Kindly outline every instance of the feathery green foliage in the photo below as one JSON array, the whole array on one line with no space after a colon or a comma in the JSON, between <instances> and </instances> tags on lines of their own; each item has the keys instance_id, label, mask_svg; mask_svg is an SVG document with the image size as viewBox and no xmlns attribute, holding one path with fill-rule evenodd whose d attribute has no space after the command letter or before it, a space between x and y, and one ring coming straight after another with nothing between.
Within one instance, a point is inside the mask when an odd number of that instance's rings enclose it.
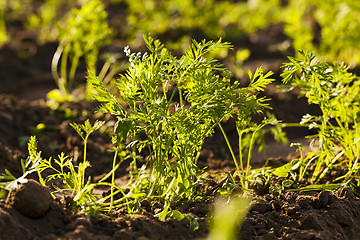
<instances>
[{"instance_id":1,"label":"feathery green foliage","mask_svg":"<svg viewBox=\"0 0 360 240\"><path fill-rule=\"evenodd\" d=\"M312 180L317 181L323 178L332 169L342 165L347 167L348 171L345 175L338 178L334 181L347 182L354 179L358 187L359 183L358 174L360 167L358 162L360 155L360 126L359 122L360 110L360 82L358 77L352 73L348 72L348 68L342 64L337 64L331 65L325 62L316 61L314 53L300 52L302 58L289 58L291 62L283 65L284 71L282 75L284 83L290 82L293 87L300 87L302 96L303 95L307 98L309 103L318 105L321 111L321 116L313 116L308 114L304 115L301 123L308 124L310 129L316 130L316 134L308 137L313 138L312 145L318 145L318 151L313 151L307 158L315 168L312 174Z\"/></svg>"},{"instance_id":2,"label":"feathery green foliage","mask_svg":"<svg viewBox=\"0 0 360 240\"><path fill-rule=\"evenodd\" d=\"M109 112L118 116L118 121L115 133L119 143L124 142L128 137L127 146L139 152L146 149L150 154L147 161L148 173L144 168L138 169L133 163L134 181L132 192L140 194L146 198L156 198L166 203L173 201L185 199L192 199L196 197L196 188L200 182L201 170L196 165L202 145L206 137L212 135L216 126L220 124L223 119L231 117L236 114L245 121L249 121L249 114L261 112L262 108L267 106L265 98L257 98L257 91L261 91L272 80L268 78L269 74L264 76L260 68L254 75L250 74L251 82L248 88L240 88L238 82L230 83L230 72L221 66L216 60L208 57L211 52L219 48L230 48L229 43L215 42L194 42L185 55L178 59L170 54L158 40L154 40L150 37L145 37L145 41L150 52L142 55L133 53L126 47L125 51L131 64L127 72L121 76L117 83L120 95L119 99L107 90L103 84L96 76L89 72L88 80L96 91L92 96L97 100L103 103L100 108L103 112ZM145 135L146 139L138 138L141 134Z\"/></svg>"},{"instance_id":3,"label":"feathery green foliage","mask_svg":"<svg viewBox=\"0 0 360 240\"><path fill-rule=\"evenodd\" d=\"M84 57L87 68L95 73L96 71L99 52L99 48L109 43L110 38L112 31L108 26L107 19L107 15L104 4L98 0L92 0L87 3L82 5L80 9L74 8L67 20L64 26L59 25L59 37L60 43L53 57L51 69L54 78L59 88L58 92L52 92L53 96L59 95L65 100L70 100L69 89L72 87L79 61L81 57ZM90 90L88 85L85 94L86 96ZM58 70L59 64L60 62L60 70ZM70 70L68 71L68 66Z\"/></svg>"}]
</instances>

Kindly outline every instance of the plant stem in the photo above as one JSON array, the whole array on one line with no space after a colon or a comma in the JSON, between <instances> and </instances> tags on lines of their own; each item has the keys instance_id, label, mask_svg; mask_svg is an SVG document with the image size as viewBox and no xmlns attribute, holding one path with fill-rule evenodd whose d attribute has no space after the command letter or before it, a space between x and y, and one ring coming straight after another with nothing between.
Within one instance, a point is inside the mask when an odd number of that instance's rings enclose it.
<instances>
[{"instance_id":1,"label":"plant stem","mask_svg":"<svg viewBox=\"0 0 360 240\"><path fill-rule=\"evenodd\" d=\"M84 167L85 165L86 159L87 155L86 157L87 147L87 140L89 135L87 134L85 138L84 139L84 151L83 155L84 154L83 161ZM84 181L85 177L84 174L80 177L82 178L81 181L81 187L85 186L84 185Z\"/></svg>"},{"instance_id":2,"label":"plant stem","mask_svg":"<svg viewBox=\"0 0 360 240\"><path fill-rule=\"evenodd\" d=\"M63 52L64 46L63 44L60 44L57 49L53 57L51 65L51 71L55 81L59 88L59 78L58 69L57 71L59 61L61 56Z\"/></svg>"},{"instance_id":3,"label":"plant stem","mask_svg":"<svg viewBox=\"0 0 360 240\"><path fill-rule=\"evenodd\" d=\"M235 155L231 146L228 139L226 134L220 122L219 121L218 125L223 135L228 147L234 162L237 170L239 173L240 171ZM241 162L241 159L240 160Z\"/></svg>"},{"instance_id":4,"label":"plant stem","mask_svg":"<svg viewBox=\"0 0 360 240\"><path fill-rule=\"evenodd\" d=\"M80 56L79 55L75 55L72 60L72 62L69 74L69 78L67 88L71 88L73 84L75 77L76 71L79 61Z\"/></svg>"},{"instance_id":5,"label":"plant stem","mask_svg":"<svg viewBox=\"0 0 360 240\"><path fill-rule=\"evenodd\" d=\"M112 172L111 189L111 194L110 192L111 197L110 204L109 212L111 211L113 207L114 194L113 190L114 192L114 187L113 187L115 183L115 171ZM116 159L118 154L118 150L117 148L114 155L112 169L115 169L116 165Z\"/></svg>"},{"instance_id":6,"label":"plant stem","mask_svg":"<svg viewBox=\"0 0 360 240\"><path fill-rule=\"evenodd\" d=\"M320 179L324 177L326 173L333 165L346 151L348 149L354 145L358 142L360 141L360 138L359 138L353 142L353 144L344 149L339 153L336 156L326 167L322 173L319 178Z\"/></svg>"},{"instance_id":7,"label":"plant stem","mask_svg":"<svg viewBox=\"0 0 360 240\"><path fill-rule=\"evenodd\" d=\"M249 145L248 156L247 161L246 172L245 177L247 176L250 169L249 170L250 164L250 162L252 154L253 147L254 145L255 135L257 131L255 130L252 134L252 135Z\"/></svg>"},{"instance_id":8,"label":"plant stem","mask_svg":"<svg viewBox=\"0 0 360 240\"><path fill-rule=\"evenodd\" d=\"M238 137L239 153L239 158L241 170L241 175L242 175L241 179L241 183L242 187L246 188L245 183L245 176L243 164L243 155L242 148L243 150L242 143L242 136L244 132L245 131L242 131L238 132Z\"/></svg>"},{"instance_id":9,"label":"plant stem","mask_svg":"<svg viewBox=\"0 0 360 240\"><path fill-rule=\"evenodd\" d=\"M68 56L70 49L68 44L64 49L63 51L63 55L61 59L60 76L64 81L65 88L67 91L67 64Z\"/></svg>"},{"instance_id":10,"label":"plant stem","mask_svg":"<svg viewBox=\"0 0 360 240\"><path fill-rule=\"evenodd\" d=\"M104 80L104 78L106 75L106 73L109 69L111 65L111 63L108 59L104 64L98 76L98 77L100 80Z\"/></svg>"}]
</instances>

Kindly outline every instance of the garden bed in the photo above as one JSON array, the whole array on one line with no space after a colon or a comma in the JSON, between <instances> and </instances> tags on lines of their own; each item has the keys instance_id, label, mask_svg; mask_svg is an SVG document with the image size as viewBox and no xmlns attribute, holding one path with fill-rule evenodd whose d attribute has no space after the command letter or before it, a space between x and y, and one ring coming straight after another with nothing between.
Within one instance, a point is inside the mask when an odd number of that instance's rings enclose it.
<instances>
[{"instance_id":1,"label":"garden bed","mask_svg":"<svg viewBox=\"0 0 360 240\"><path fill-rule=\"evenodd\" d=\"M17 178L24 173L21 161L29 156L27 144L31 136L37 136L37 148L43 159L55 159L63 153L74 159L75 172L80 171L80 160L86 157L91 166L87 168L82 180L90 178L92 183L105 182L96 186L91 194L105 199L107 210L98 211L91 195L87 200L92 203L77 203L70 191L56 192L52 198L49 193L67 184L59 178L46 179L50 171L44 171L47 187L40 185L41 179L36 171L30 172L24 181L20 176L18 183L19 187L9 191L1 190L0 211L0 239L204 239L216 239L212 234L215 210L227 206L220 198L229 202L240 195L245 200L234 207L233 213L245 212L246 216L235 223L235 239L360 239L360 199L357 194L359 183L357 157L355 161L345 162L358 152L357 118L350 120L333 110L336 101L330 102L343 94L342 88L335 94L328 97L330 106L314 97L306 99L301 93L301 87L308 90L308 95L314 94L309 86L295 81L296 86L292 91L282 92L277 89L283 79L291 79L291 69L300 66L297 70L304 78L320 76L332 82L332 66L319 64L312 68L315 61L306 61L311 56L304 54L304 61L292 59L293 66L285 55L295 55L291 46L284 51L274 47L289 42L281 23L271 24L267 27L244 36L229 35L234 41L234 50L249 49L251 55L235 63L233 56L219 60L235 74L227 80L227 71L209 61L200 54L196 56L196 50L211 48L217 44L222 48L229 47L219 42L201 42L193 47L194 58L201 67L194 70L193 75L181 71L190 65L176 60L181 55L178 48L174 58L162 50L150 52L145 47L156 46L152 38L144 38L148 43L134 39L137 50L149 52L140 59L129 53L133 66L142 61L152 67L154 62L159 63L161 74L172 74L180 72L179 76L189 78L203 74L202 69L207 68L211 74L206 75L211 84L238 84L238 88L252 85L245 73L249 70L254 73L258 67L263 67L254 82L264 77L265 89L261 86L242 98L235 94L234 98L238 105L216 118L207 112L195 111L191 116L202 122L196 126L206 128L204 118L211 116L209 122L220 123L211 136L205 138L196 160L196 166L188 172L200 170L201 174L187 175L175 190L183 194L178 201L170 201L178 196L163 197L167 192L158 197L151 187L138 185L140 191L122 201L134 201L134 206L122 203L113 208L112 201L123 197L134 189L126 185L143 166L155 167L149 163L158 155L151 152L154 145L145 142L145 151L139 150L139 161L126 158L113 172L114 179L110 180L109 174L115 168L114 151L120 151L122 144L135 145L146 137L180 137L183 125L187 126L186 117L181 124L172 126L177 120L171 115L183 100L181 94L176 94L176 88L182 84L180 80L171 86L165 84L155 87L168 105L165 118L171 119L166 123L150 114L160 125L144 132L129 140L132 133L126 125L129 120L140 129L149 122L142 122L139 113L144 102L136 102L130 98L128 106L123 102L125 111L119 111L122 106L111 103L110 97L96 85L97 78L85 73L89 67L84 63L80 63L77 70L74 96L78 92L82 93L86 75L98 92L98 100L109 104L105 112L96 112L102 104L93 100L61 101L54 103L47 94L58 86L54 81L50 66L54 52L59 50L57 41L39 45L33 32L13 23L9 28L15 39L0 49L0 70L2 74L0 93L0 174L9 172ZM289 142L278 144L268 132L263 136L266 144L264 153L258 153L255 144L248 167L252 169L263 168L256 178L237 164L233 157L242 154L238 144L240 131L236 127L241 117L227 118L247 104L255 108L264 103L259 98L268 97L271 111L284 125ZM327 159L320 154L315 158L306 158L312 151L309 135L330 141L328 150L336 149ZM185 106L180 106L179 118L188 112L189 106L197 106L201 102L208 110L213 107L205 98L203 102L191 99L191 94L198 94L189 85ZM355 76L339 75L350 96L350 103L356 106ZM166 174L174 174L175 160L184 160L175 147L165 152L161 146L158 151L165 154L171 170ZM92 124L103 120L105 124L98 128L85 140L80 125L88 120ZM113 8L109 7L110 23L114 26L125 19L117 13L125 11L122 4ZM303 125L299 124L305 114L320 116L327 110L335 115L329 122L327 118L310 118ZM158 34L162 40L170 42L179 37L179 32L167 29L166 33ZM250 133L262 123L263 115L254 114L248 129ZM207 32L182 29L184 33L196 38L206 36ZM115 41L110 47L121 53L127 44L121 40ZM150 135L162 127L167 130L173 127L175 133ZM345 136L355 139L342 139L340 134L347 126L351 134ZM188 191L181 192L187 183L186 178L195 179ZM273 71L274 81L265 82L268 71ZM319 132L324 135L335 132L334 139L318 136ZM338 149L336 144L341 140L348 145ZM144 194L145 189L151 192L148 197L138 201ZM124 189L113 195L115 185ZM349 108L354 115L359 116L356 108ZM170 177L160 184L172 186L169 182ZM130 72L122 78L131 81ZM255 96L256 104L246 99ZM216 92L231 93L215 87ZM290 147L290 143L298 143L298 148ZM121 131L116 128L125 128L125 136ZM176 144L186 150L179 140ZM197 152L190 152L188 156L193 157ZM316 167L315 159L322 159ZM171 211L166 215L160 215L166 210ZM187 61L193 57L190 50ZM193 84L203 80L200 76ZM85 141L88 151L83 151ZM147 62L149 55L155 58ZM171 96L168 103L166 92ZM320 143L315 141L315 150ZM337 72L343 69L333 67ZM223 78L216 79L219 73ZM331 161L328 165L321 163ZM310 67L304 67L308 62ZM79 124L77 128L72 123Z\"/></svg>"},{"instance_id":2,"label":"garden bed","mask_svg":"<svg viewBox=\"0 0 360 240\"><path fill-rule=\"evenodd\" d=\"M206 238L209 232L207 223L209 214L214 204L213 196L205 201L195 201L179 204L174 203L173 208L185 214L189 213L197 219L200 228L192 234L186 225L174 219L161 221L153 215L158 212L162 206L151 206L145 202L142 212L135 215L125 215L121 210L111 213L109 218L99 216L85 217L66 208L66 201L60 196L58 200L53 200L48 211L41 218L33 219L25 216L5 203L5 198L1 203L1 219L0 230L2 239L53 239L57 237L64 239L199 239ZM324 191L278 193L253 196L252 207L243 224L239 235L246 239L354 239L358 238L360 201L349 188L342 188L333 192ZM63 151L73 156L75 149L81 148L81 140L67 123L71 121L84 122L85 116L77 114L86 110L92 122L97 117L108 120L112 117L108 115L93 115L97 103L74 103L63 106L73 111L74 116L67 117L64 110L52 110L37 100L18 97L9 90L6 94L1 94L0 117L0 128L2 139L0 147L1 153L0 170L8 169L15 175L21 174L20 159L26 157L26 140L32 134L37 133L39 140L39 148L45 157L53 156ZM225 141L218 132L206 141L201 155L199 165L209 167L211 173L216 174L234 171L235 167L228 154ZM92 167L88 169L88 174L96 180L111 169L112 154L107 151L111 144L107 136L96 132L89 140L89 145ZM260 168L266 161L282 165L298 155L293 148L289 148L288 144L280 146L269 141L268 158L261 154L257 156L252 164ZM273 98L282 98L281 106L273 105L278 113L293 119L299 118L300 112L292 115L283 112L296 102L299 109L310 109L305 102L291 94L280 96L269 91ZM214 189L219 188L225 177L216 179L204 186L209 195L213 195ZM128 166L125 165L117 171L118 178L115 183L124 184L128 178ZM308 133L302 129L298 129L289 133L293 140L300 141ZM43 123L49 128L43 131L36 130L36 125ZM33 91L29 82L28 90L30 95ZM226 128L230 137L233 130ZM29 176L36 178L36 174Z\"/></svg>"}]
</instances>

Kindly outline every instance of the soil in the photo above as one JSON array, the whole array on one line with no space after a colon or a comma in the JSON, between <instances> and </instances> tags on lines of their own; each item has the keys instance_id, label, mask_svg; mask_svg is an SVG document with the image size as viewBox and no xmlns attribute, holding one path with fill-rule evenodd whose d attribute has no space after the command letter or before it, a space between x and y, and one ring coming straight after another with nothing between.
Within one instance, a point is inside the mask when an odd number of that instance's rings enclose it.
<instances>
[{"instance_id":1,"label":"soil","mask_svg":"<svg viewBox=\"0 0 360 240\"><path fill-rule=\"evenodd\" d=\"M30 135L36 135L44 158L53 157L63 152L72 157L82 154L82 141L68 124L74 121L80 123L89 118L92 122L96 119L107 120L109 132L114 121L113 116L102 114L93 114L98 104L93 102L79 102L62 104L60 108L53 110L44 103L46 93L56 87L51 76L49 63L56 48L56 43L49 43L40 46L25 33L17 36L28 36L17 39L16 44L10 43L0 49L0 70L2 74L0 82L0 174L7 169L15 176L21 176L20 160L26 158L27 154L26 142ZM20 183L18 189L9 193L0 202L0 239L144 239L204 239L209 235L208 217L214 205L214 196L204 201L194 201L182 203L173 203L172 208L191 215L197 219L199 226L197 231L191 232L186 225L174 219L161 221L153 215L163 206L143 202L143 211L135 215L126 215L120 210L111 214L110 218L99 215L84 216L67 209L64 198L49 199L49 190L40 186L37 182L30 180L26 183ZM268 193L252 196L249 212L238 233L238 239L360 239L360 199L348 188L342 188L332 192L322 191L304 192ZM251 59L245 63L246 68L253 69L262 65L266 71L273 70L277 79L280 73L280 64L286 60L284 53L267 51L265 46L284 40L278 25L261 32L256 36L249 37L248 41L239 44L254 50ZM285 122L298 122L305 113L316 113L319 109L308 105L305 99L298 97L298 92L278 93L274 83L265 90L265 95L271 98L271 104L277 117ZM226 145L220 133L216 133L206 140L199 161L199 167L208 167L210 173L214 174L234 171L235 167L228 153ZM94 180L99 179L111 169L112 155L108 150L111 146L110 138L104 129L104 133L96 132L89 138L88 153L92 166L86 172ZM278 145L269 139L266 155L254 154L252 167L260 167L270 163L275 165L289 161L297 156L295 149L290 148L288 144ZM288 129L287 133L291 142L306 142L305 136L310 133L305 129ZM118 170L116 183L122 185L128 178L129 165L125 162ZM233 145L236 146L236 132L232 121L224 123L224 127ZM221 185L224 179L215 178L203 188L210 194ZM31 51L24 47L24 41L33 47ZM42 123L46 126L44 130L35 127ZM28 178L36 180L36 175L32 174ZM237 206L242 209L247 206Z\"/></svg>"}]
</instances>

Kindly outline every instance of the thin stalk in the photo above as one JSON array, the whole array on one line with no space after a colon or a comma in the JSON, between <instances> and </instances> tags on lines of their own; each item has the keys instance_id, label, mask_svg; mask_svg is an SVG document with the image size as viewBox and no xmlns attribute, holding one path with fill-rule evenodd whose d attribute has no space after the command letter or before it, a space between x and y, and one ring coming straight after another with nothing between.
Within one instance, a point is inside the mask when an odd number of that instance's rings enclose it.
<instances>
[{"instance_id":1,"label":"thin stalk","mask_svg":"<svg viewBox=\"0 0 360 240\"><path fill-rule=\"evenodd\" d=\"M106 73L109 69L111 65L111 63L108 59L104 64L98 75L98 78L101 80L103 80L106 75Z\"/></svg>"},{"instance_id":2,"label":"thin stalk","mask_svg":"<svg viewBox=\"0 0 360 240\"><path fill-rule=\"evenodd\" d=\"M115 176L115 171L112 172L112 176L111 183L112 183L110 191L111 191L110 196L111 194L110 205L109 212L111 211L113 207L114 193ZM114 155L112 169L115 169L116 165L116 159L118 154L118 150L117 148Z\"/></svg>"},{"instance_id":3,"label":"thin stalk","mask_svg":"<svg viewBox=\"0 0 360 240\"><path fill-rule=\"evenodd\" d=\"M104 77L103 81L104 85L108 84L113 77L118 71L118 68L115 68L111 69L109 73Z\"/></svg>"},{"instance_id":4,"label":"thin stalk","mask_svg":"<svg viewBox=\"0 0 360 240\"><path fill-rule=\"evenodd\" d=\"M71 88L73 84L76 72L76 71L78 64L80 56L81 55L75 55L72 60L72 62L69 74L68 88Z\"/></svg>"},{"instance_id":5,"label":"thin stalk","mask_svg":"<svg viewBox=\"0 0 360 240\"><path fill-rule=\"evenodd\" d=\"M280 123L281 128L292 127L307 127L311 124L292 123Z\"/></svg>"},{"instance_id":6,"label":"thin stalk","mask_svg":"<svg viewBox=\"0 0 360 240\"><path fill-rule=\"evenodd\" d=\"M64 45L62 44L60 44L57 49L54 55L53 56L51 66L51 70L53 77L55 81L59 88L59 81L58 66L59 61L64 49Z\"/></svg>"},{"instance_id":7,"label":"thin stalk","mask_svg":"<svg viewBox=\"0 0 360 240\"><path fill-rule=\"evenodd\" d=\"M360 138L357 139L357 140L352 143L353 144L349 146L343 150L338 154L336 156L330 163L331 164L328 164L320 176L319 179L323 178L329 169L329 168L333 166L333 165L346 151L348 149L354 145L358 142L360 141Z\"/></svg>"},{"instance_id":8,"label":"thin stalk","mask_svg":"<svg viewBox=\"0 0 360 240\"><path fill-rule=\"evenodd\" d=\"M115 204L121 203L121 204L115 207L119 207L127 205L128 209L129 207L129 201L127 197L125 197L126 195L126 193L119 187L113 184L105 182L101 182L103 183L98 183L95 185L100 186L100 185L109 186L115 188L117 189L115 190L111 196L109 195L102 198L97 201L97 204L99 204L102 206L102 210L105 211L107 211L106 210L110 212L110 210L112 207L113 209ZM112 203L104 202L112 196L117 194L120 193L124 196L123 197L117 200L110 202ZM106 207L108 206L105 206L110 204L112 206ZM123 201L125 198L125 203L122 203Z\"/></svg>"},{"instance_id":9,"label":"thin stalk","mask_svg":"<svg viewBox=\"0 0 360 240\"><path fill-rule=\"evenodd\" d=\"M83 155L84 153L83 162L85 166L86 159L87 155L86 157L87 149L87 140L89 135L86 135L85 139L84 137L84 151ZM82 174L81 179L81 187L85 186L84 185L85 174Z\"/></svg>"},{"instance_id":10,"label":"thin stalk","mask_svg":"<svg viewBox=\"0 0 360 240\"><path fill-rule=\"evenodd\" d=\"M308 162L305 167L301 167L299 174L298 182L301 182L304 177L304 176L306 172L306 171L312 162L317 156L315 156L311 158Z\"/></svg>"},{"instance_id":11,"label":"thin stalk","mask_svg":"<svg viewBox=\"0 0 360 240\"><path fill-rule=\"evenodd\" d=\"M245 187L245 177L243 163L243 156L242 147L243 149L242 142L242 136L244 132L242 131L241 131L237 134L239 135L238 139L239 151L239 158L241 170L242 178L242 187L246 188Z\"/></svg>"},{"instance_id":12,"label":"thin stalk","mask_svg":"<svg viewBox=\"0 0 360 240\"><path fill-rule=\"evenodd\" d=\"M180 102L180 106L183 106L183 99L182 92L180 88L178 88Z\"/></svg>"},{"instance_id":13,"label":"thin stalk","mask_svg":"<svg viewBox=\"0 0 360 240\"><path fill-rule=\"evenodd\" d=\"M226 134L220 122L219 121L218 125L222 133L228 147L231 155L235 164L237 171L240 172L240 171L235 155L231 146L228 139ZM241 162L241 159L240 160Z\"/></svg>"},{"instance_id":14,"label":"thin stalk","mask_svg":"<svg viewBox=\"0 0 360 240\"><path fill-rule=\"evenodd\" d=\"M68 55L70 50L69 45L65 46L64 49L63 54L61 60L60 74L60 78L62 78L66 87L64 88L67 88L67 65Z\"/></svg>"},{"instance_id":15,"label":"thin stalk","mask_svg":"<svg viewBox=\"0 0 360 240\"><path fill-rule=\"evenodd\" d=\"M247 176L249 171L251 156L252 156L252 152L254 144L255 136L256 132L255 130L252 134L252 136L249 144L249 148L247 162L246 171L246 175L244 176Z\"/></svg>"}]
</instances>

